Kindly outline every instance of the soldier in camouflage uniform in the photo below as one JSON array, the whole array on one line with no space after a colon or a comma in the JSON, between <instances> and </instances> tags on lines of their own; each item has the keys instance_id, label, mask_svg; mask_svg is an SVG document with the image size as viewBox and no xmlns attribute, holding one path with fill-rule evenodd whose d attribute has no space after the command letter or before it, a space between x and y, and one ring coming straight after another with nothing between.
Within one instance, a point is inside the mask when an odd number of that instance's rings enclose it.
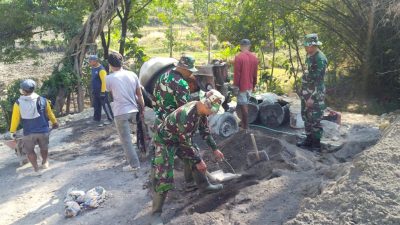
<instances>
[{"instance_id":1,"label":"soldier in camouflage uniform","mask_svg":"<svg viewBox=\"0 0 400 225\"><path fill-rule=\"evenodd\" d=\"M196 86L195 79L192 73L197 71L194 65L196 60L191 56L183 55L176 67L172 68L161 75L156 82L153 94L155 101L154 109L156 116L154 123L154 129L171 113L181 106L190 101L190 92L196 91ZM192 188L194 187L192 174L190 164L188 160L184 160L184 174L186 186L188 188Z\"/></svg>"},{"instance_id":2,"label":"soldier in camouflage uniform","mask_svg":"<svg viewBox=\"0 0 400 225\"><path fill-rule=\"evenodd\" d=\"M173 188L174 166L174 156L176 155L183 159L187 159L190 163L195 181L199 184L200 191L204 193L218 191L223 188L222 184L213 185L209 183L205 174L207 167L199 153L199 149L192 142L192 137L198 130L211 149L218 160L222 159L224 156L218 149L216 144L210 133L207 121L207 116L218 112L219 108L224 100L224 96L216 90L211 90L201 97L201 101L194 101L187 103L168 115L162 123L157 127L157 131L154 138L154 143L156 148L155 152L155 156L153 160L153 187L155 192L153 197L152 224L163 224L161 218L162 208L167 192Z\"/></svg>"},{"instance_id":3,"label":"soldier in camouflage uniform","mask_svg":"<svg viewBox=\"0 0 400 225\"><path fill-rule=\"evenodd\" d=\"M192 73L197 71L194 65L195 61L192 56L182 56L179 62L176 67L169 70L161 75L156 82L153 94L155 101L154 109L157 119L154 124L157 125L162 121L172 112L189 101L190 97L190 92L195 90L196 86L195 79Z\"/></svg>"},{"instance_id":4,"label":"soldier in camouflage uniform","mask_svg":"<svg viewBox=\"0 0 400 225\"><path fill-rule=\"evenodd\" d=\"M302 77L301 102L302 117L305 123L305 131L307 136L306 139L296 144L300 147L303 147L315 151L321 151L321 146L320 141L322 136L323 130L320 122L323 116L323 112L325 108L325 91L324 78L327 65L327 59L320 49L317 47L323 44L318 40L317 34L307 34L305 38L304 44L307 55L306 61L307 69Z\"/></svg>"}]
</instances>

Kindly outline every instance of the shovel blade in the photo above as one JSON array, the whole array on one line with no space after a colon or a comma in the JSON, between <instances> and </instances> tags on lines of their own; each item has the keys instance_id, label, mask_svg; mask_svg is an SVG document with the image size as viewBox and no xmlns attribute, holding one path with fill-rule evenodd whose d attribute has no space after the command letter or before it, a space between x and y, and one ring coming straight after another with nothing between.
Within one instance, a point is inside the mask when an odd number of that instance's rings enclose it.
<instances>
[{"instance_id":1,"label":"shovel blade","mask_svg":"<svg viewBox=\"0 0 400 225\"><path fill-rule=\"evenodd\" d=\"M229 173L225 173L221 170L218 170L207 174L208 177L213 181L222 182L230 180L237 178L238 178L242 175L238 174Z\"/></svg>"},{"instance_id":2,"label":"shovel blade","mask_svg":"<svg viewBox=\"0 0 400 225\"><path fill-rule=\"evenodd\" d=\"M268 154L264 151L259 151L258 154L258 156L256 152L249 152L247 156L247 165L252 165L257 162L262 161L268 161L269 159Z\"/></svg>"}]
</instances>

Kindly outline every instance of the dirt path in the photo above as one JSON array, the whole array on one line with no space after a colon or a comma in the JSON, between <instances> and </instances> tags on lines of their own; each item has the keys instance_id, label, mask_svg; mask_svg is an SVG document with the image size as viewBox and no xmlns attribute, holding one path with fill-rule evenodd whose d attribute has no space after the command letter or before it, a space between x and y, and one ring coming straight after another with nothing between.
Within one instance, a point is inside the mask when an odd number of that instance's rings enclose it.
<instances>
[{"instance_id":1,"label":"dirt path","mask_svg":"<svg viewBox=\"0 0 400 225\"><path fill-rule=\"evenodd\" d=\"M32 169L29 164L19 168L17 160L13 152L4 146L0 146L0 191L0 213L1 217L0 224L28 225L37 224L130 224L136 215L150 208L147 190L143 190L142 186L148 176L149 167L148 163L143 165L143 170L136 175L128 172L122 172L123 160L123 152L119 144L119 140L113 125L101 128L86 125L87 118L67 124L61 129L52 131L51 135L50 158L51 167L40 177L34 177L30 176ZM107 198L100 208L88 211L72 219L65 219L63 201L68 189L74 187L85 191L96 186L103 186L107 192Z\"/></svg>"}]
</instances>

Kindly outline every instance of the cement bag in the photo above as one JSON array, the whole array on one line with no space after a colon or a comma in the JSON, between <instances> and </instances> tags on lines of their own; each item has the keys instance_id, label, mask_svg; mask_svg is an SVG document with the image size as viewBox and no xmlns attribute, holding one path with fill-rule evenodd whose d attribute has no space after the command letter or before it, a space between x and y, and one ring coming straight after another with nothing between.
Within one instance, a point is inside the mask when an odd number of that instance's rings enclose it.
<instances>
[{"instance_id":1,"label":"cement bag","mask_svg":"<svg viewBox=\"0 0 400 225\"><path fill-rule=\"evenodd\" d=\"M78 199L81 200L83 202L82 205L83 206L87 208L96 208L98 207L100 203L104 202L105 198L105 192L106 192L104 188L100 186L98 186L86 192L86 193L83 197L83 199Z\"/></svg>"},{"instance_id":2,"label":"cement bag","mask_svg":"<svg viewBox=\"0 0 400 225\"><path fill-rule=\"evenodd\" d=\"M140 69L139 76L139 80L140 84L144 86L148 92L152 93L152 90L147 90L147 86L153 76L159 71L168 66L178 63L178 60L172 58L158 57L154 57L144 63Z\"/></svg>"},{"instance_id":3,"label":"cement bag","mask_svg":"<svg viewBox=\"0 0 400 225\"><path fill-rule=\"evenodd\" d=\"M81 208L79 204L77 202L73 201L68 201L64 203L65 207L65 216L68 218L73 217L78 215L81 210Z\"/></svg>"}]
</instances>

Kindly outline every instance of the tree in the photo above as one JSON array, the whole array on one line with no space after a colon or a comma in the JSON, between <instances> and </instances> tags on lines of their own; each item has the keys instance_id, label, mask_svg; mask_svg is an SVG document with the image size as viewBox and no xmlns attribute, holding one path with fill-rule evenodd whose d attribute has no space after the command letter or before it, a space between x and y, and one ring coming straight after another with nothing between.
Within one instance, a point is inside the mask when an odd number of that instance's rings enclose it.
<instances>
[{"instance_id":1,"label":"tree","mask_svg":"<svg viewBox=\"0 0 400 225\"><path fill-rule=\"evenodd\" d=\"M195 18L196 22L199 23L205 33L205 35L207 38L208 61L209 64L211 61L211 36L215 31L215 21L218 17L218 13L219 9L215 7L218 0L193 0L193 6Z\"/></svg>"},{"instance_id":2,"label":"tree","mask_svg":"<svg viewBox=\"0 0 400 225\"><path fill-rule=\"evenodd\" d=\"M121 26L121 37L119 41L120 44L119 49L120 54L124 55L125 51L125 46L127 35L128 30L134 34L132 35L138 35L138 31L141 26L143 26L147 19L147 15L146 8L153 0L147 0L143 1L137 0L123 0L121 4L121 9L117 8L117 14L120 20Z\"/></svg>"},{"instance_id":3,"label":"tree","mask_svg":"<svg viewBox=\"0 0 400 225\"><path fill-rule=\"evenodd\" d=\"M119 0L103 0L97 9L89 15L80 32L72 39L66 52L65 58L71 58L65 62L68 64L72 64L73 70L78 82L77 83L77 91L78 95L77 99L78 103L78 110L79 112L83 111L84 107L84 89L82 83L82 64L88 49L88 45L93 45L99 35L103 29L106 23L112 16L115 12L119 3ZM62 105L56 104L58 110L62 109Z\"/></svg>"},{"instance_id":4,"label":"tree","mask_svg":"<svg viewBox=\"0 0 400 225\"><path fill-rule=\"evenodd\" d=\"M176 35L174 29L174 24L175 24L182 21L185 17L184 12L185 11L176 1L172 0L156 0L158 1L154 1L158 11L157 17L160 19L167 28L165 34L166 32L167 43L166 41L166 46L169 52L170 57L172 57L174 48L177 44L176 38L175 37Z\"/></svg>"},{"instance_id":5,"label":"tree","mask_svg":"<svg viewBox=\"0 0 400 225\"><path fill-rule=\"evenodd\" d=\"M45 1L47 0L37 1L16 0L14 1L1 1L0 6L0 61L12 63L26 58L32 58L37 56L36 40L46 36L46 34L64 35L65 39L64 44L67 44L68 40L76 34L81 26L84 15L88 12L90 5L85 1L74 0L56 1Z\"/></svg>"}]
</instances>

